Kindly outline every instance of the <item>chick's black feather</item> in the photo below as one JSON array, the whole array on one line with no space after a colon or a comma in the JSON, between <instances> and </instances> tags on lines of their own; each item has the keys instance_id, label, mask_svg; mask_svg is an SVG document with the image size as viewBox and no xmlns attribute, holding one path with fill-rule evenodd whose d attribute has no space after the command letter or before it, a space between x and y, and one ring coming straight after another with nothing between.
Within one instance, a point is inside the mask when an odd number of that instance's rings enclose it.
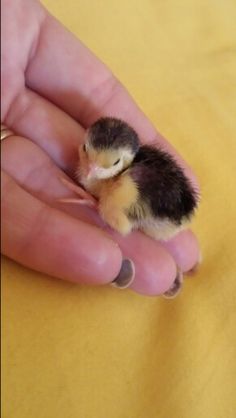
<instances>
[{"instance_id":1,"label":"chick's black feather","mask_svg":"<svg viewBox=\"0 0 236 418\"><path fill-rule=\"evenodd\" d=\"M132 127L131 127L125 122L121 120L115 118L107 117L98 119L89 129L90 144L96 149L106 149L111 148L115 149L122 148L128 148L135 154L139 147L139 139L137 134Z\"/></svg>"},{"instance_id":2,"label":"chick's black feather","mask_svg":"<svg viewBox=\"0 0 236 418\"><path fill-rule=\"evenodd\" d=\"M179 226L184 218L190 218L197 204L197 195L188 179L172 157L167 153L151 146L146 145L140 147L136 155L130 168L130 174L137 185L139 191L140 199L148 204L154 217L171 220Z\"/></svg>"}]
</instances>

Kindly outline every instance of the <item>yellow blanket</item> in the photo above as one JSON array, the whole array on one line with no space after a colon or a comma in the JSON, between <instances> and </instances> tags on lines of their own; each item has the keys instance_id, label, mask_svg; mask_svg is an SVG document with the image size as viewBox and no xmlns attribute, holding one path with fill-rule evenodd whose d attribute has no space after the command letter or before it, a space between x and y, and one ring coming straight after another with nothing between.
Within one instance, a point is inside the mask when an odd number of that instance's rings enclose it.
<instances>
[{"instance_id":1,"label":"yellow blanket","mask_svg":"<svg viewBox=\"0 0 236 418\"><path fill-rule=\"evenodd\" d=\"M235 310L236 290L236 199L235 195L236 149L236 0L107 0L101 1L45 0L44 4L103 60L107 63L126 86L148 116L190 163L198 175L202 188L202 203L193 227L200 239L204 260L200 271L196 278L188 280L181 295L176 300L143 297L128 291L123 292L107 287L100 289L78 286L50 279L3 259L3 373L4 385L3 392L4 418L234 418L236 414L236 320Z\"/></svg>"}]
</instances>

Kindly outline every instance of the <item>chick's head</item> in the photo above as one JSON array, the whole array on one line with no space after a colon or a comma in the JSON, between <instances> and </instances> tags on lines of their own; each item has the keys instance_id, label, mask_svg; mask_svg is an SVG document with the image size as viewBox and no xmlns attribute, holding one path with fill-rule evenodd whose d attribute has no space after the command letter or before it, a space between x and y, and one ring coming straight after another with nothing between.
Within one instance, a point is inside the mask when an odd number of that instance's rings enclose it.
<instances>
[{"instance_id":1,"label":"chick's head","mask_svg":"<svg viewBox=\"0 0 236 418\"><path fill-rule=\"evenodd\" d=\"M107 179L116 176L131 164L139 147L139 140L135 131L126 123L118 119L108 117L97 120L88 130L85 138L85 142L80 149L80 159L84 174L89 179Z\"/></svg>"}]
</instances>

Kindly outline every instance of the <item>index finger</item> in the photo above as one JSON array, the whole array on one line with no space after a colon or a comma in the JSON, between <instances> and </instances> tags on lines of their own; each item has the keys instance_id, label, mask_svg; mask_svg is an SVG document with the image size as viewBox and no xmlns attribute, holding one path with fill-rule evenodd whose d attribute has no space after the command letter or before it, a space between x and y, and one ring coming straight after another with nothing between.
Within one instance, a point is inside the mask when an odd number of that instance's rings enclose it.
<instances>
[{"instance_id":1,"label":"index finger","mask_svg":"<svg viewBox=\"0 0 236 418\"><path fill-rule=\"evenodd\" d=\"M196 185L197 181L192 171L167 141L159 134L151 123L139 108L123 86L119 82L105 65L71 33L66 29L53 17L45 10L45 17L41 27L41 32L38 44L34 54L27 68L26 77L27 85L57 105L86 127L103 115L112 115L125 120L133 126L144 141L155 141L160 144L177 158L183 167L186 173Z\"/></svg>"}]
</instances>

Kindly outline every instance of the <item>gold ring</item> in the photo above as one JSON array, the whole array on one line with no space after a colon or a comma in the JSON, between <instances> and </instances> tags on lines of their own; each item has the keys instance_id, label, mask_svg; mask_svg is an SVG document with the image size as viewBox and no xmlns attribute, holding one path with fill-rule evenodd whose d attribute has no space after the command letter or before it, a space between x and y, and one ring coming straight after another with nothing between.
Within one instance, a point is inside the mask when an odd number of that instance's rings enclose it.
<instances>
[{"instance_id":1,"label":"gold ring","mask_svg":"<svg viewBox=\"0 0 236 418\"><path fill-rule=\"evenodd\" d=\"M14 135L14 132L9 129L6 125L1 124L1 141L5 139L10 136Z\"/></svg>"}]
</instances>

